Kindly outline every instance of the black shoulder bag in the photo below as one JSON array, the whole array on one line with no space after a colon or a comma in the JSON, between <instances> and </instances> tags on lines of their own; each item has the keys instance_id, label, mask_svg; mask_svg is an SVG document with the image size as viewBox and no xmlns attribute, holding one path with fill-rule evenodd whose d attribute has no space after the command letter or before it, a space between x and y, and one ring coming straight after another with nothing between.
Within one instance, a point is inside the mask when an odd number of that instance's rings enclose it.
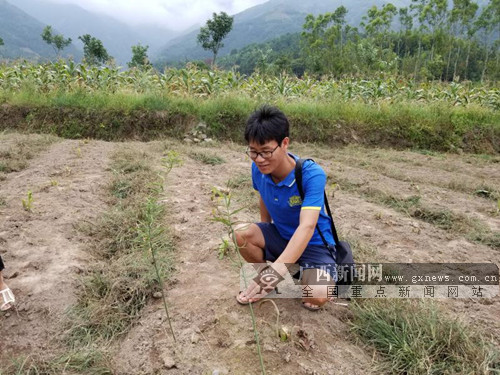
<instances>
[{"instance_id":1,"label":"black shoulder bag","mask_svg":"<svg viewBox=\"0 0 500 375\"><path fill-rule=\"evenodd\" d=\"M333 236L335 242L335 246L328 244L318 225L317 224L316 228L324 244L336 260L338 269L343 271L338 273L337 285L351 285L354 277L354 261L352 251L349 243L345 241L340 241L338 237L325 190L324 195L324 204L331 222L331 228ZM302 168L305 161L310 160L313 162L315 161L311 159L296 159L295 176L298 189L302 200L304 200L304 194L302 182ZM336 258L332 252L332 246L336 253Z\"/></svg>"}]
</instances>

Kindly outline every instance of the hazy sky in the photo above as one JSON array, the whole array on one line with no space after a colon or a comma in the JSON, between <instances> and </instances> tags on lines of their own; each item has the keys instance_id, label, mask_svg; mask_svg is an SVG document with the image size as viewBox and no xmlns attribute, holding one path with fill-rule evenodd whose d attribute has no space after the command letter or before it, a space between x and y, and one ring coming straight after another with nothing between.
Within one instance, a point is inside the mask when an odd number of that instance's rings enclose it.
<instances>
[{"instance_id":1,"label":"hazy sky","mask_svg":"<svg viewBox=\"0 0 500 375\"><path fill-rule=\"evenodd\" d=\"M242 11L250 7L266 2L267 0L158 0L49 0L56 3L70 3L78 5L87 10L105 13L125 22L133 24L149 23L153 23L177 30L183 30L197 23L204 23L215 12L224 11L231 15Z\"/></svg>"}]
</instances>

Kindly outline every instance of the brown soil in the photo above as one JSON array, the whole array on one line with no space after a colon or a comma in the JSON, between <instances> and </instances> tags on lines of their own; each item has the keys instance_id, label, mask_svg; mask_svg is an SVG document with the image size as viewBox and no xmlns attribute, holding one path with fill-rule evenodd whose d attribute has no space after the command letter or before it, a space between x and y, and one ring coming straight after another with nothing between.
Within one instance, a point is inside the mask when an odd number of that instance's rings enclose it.
<instances>
[{"instance_id":1,"label":"brown soil","mask_svg":"<svg viewBox=\"0 0 500 375\"><path fill-rule=\"evenodd\" d=\"M5 181L0 182L0 196L5 199L6 207L0 207L0 252L6 264L4 274L17 299L17 310L0 316L0 328L2 332L0 364L15 356L30 354L35 355L51 349L52 340L62 334L61 327L65 310L75 302L75 292L82 267L91 267L91 261L85 250L85 243L74 228L75 224L88 220L93 220L102 208L99 190L109 179L107 154L115 145L94 141L86 142L64 141L55 144L47 151L32 160L29 167L19 172L8 174ZM24 211L21 201L26 198L28 189L33 193L33 212Z\"/></svg>"},{"instance_id":2,"label":"brown soil","mask_svg":"<svg viewBox=\"0 0 500 375\"><path fill-rule=\"evenodd\" d=\"M250 163L244 155L242 146L227 143L210 146L185 145L169 140L167 145L181 153L183 165L172 170L165 182L165 201L168 211L168 225L175 241L177 255L175 276L165 286L177 343L172 340L161 301L152 299L130 331L114 343L111 349L113 371L118 374L211 374L218 370L220 374L259 374L260 370L248 307L236 304L235 297L238 291L238 273L228 259L218 260L216 251L225 233L221 224L211 221L214 204L210 198L212 186L224 186L229 179L250 173ZM73 228L83 221L92 221L105 209L106 193L103 187L110 179L108 156L119 144L91 141L87 143L66 140L52 145L50 149L31 160L27 169L6 175L6 180L0 182L0 196L8 204L0 209L0 251L8 268L4 273L18 300L17 312L0 315L1 342L0 367L14 357L52 350L52 339L62 335L61 323L64 319L64 311L74 303L80 271L93 266L85 245L86 238ZM451 182L474 176L495 187L500 180L500 164L468 156L444 155L439 158L408 152L354 148L334 150L312 145L293 145L292 152L314 157L332 177L340 176L354 182L361 180L380 190L404 196L413 194L417 178L420 194L426 203L482 219L493 232L500 228L495 202L447 187ZM335 192L333 212L342 234L376 250L375 258L381 262L489 262L500 263L500 253L487 246L469 242L466 238L415 219L391 209L365 200L357 194L342 189ZM307 351L295 342L282 342L274 336L275 310L270 303L255 308L266 369L270 374L300 373L309 374L372 373L373 351L352 339L347 322L350 309L331 303L320 313L312 313L302 308L298 300L277 300L281 324L307 333L313 344ZM470 323L500 338L500 297L489 300L446 300L439 302ZM227 162L214 166L204 164L188 156L193 151L221 155ZM23 210L21 200L29 189L33 190L34 208L31 214ZM165 142L133 143L142 149L157 152ZM258 217L253 208L238 215L241 221L255 221ZM236 192L243 200L252 199L248 182ZM50 185L53 178L59 182L57 186ZM396 175L411 176L409 181Z\"/></svg>"}]
</instances>

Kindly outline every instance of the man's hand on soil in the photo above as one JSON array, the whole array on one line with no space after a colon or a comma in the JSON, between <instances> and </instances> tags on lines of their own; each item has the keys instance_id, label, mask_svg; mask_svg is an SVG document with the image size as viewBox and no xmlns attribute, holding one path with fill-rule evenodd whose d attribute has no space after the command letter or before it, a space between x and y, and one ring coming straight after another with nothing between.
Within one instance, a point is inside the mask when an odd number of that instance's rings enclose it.
<instances>
[{"instance_id":1,"label":"man's hand on soil","mask_svg":"<svg viewBox=\"0 0 500 375\"><path fill-rule=\"evenodd\" d=\"M251 282L246 291L241 296L251 302L255 302L264 297L275 289L278 284L284 279L283 276L288 271L285 264L275 263L270 266L263 269L259 273Z\"/></svg>"}]
</instances>

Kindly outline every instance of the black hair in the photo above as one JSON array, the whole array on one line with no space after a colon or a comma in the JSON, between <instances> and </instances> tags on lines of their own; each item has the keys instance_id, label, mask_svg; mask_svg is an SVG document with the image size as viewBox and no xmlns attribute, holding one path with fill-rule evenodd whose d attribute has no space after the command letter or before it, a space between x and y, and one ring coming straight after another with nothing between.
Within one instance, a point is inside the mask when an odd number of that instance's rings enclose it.
<instances>
[{"instance_id":1,"label":"black hair","mask_svg":"<svg viewBox=\"0 0 500 375\"><path fill-rule=\"evenodd\" d=\"M261 145L273 140L276 140L280 146L284 138L289 136L289 122L285 114L275 107L267 105L264 105L250 115L247 121L245 132L245 139L248 143L254 141Z\"/></svg>"}]
</instances>

